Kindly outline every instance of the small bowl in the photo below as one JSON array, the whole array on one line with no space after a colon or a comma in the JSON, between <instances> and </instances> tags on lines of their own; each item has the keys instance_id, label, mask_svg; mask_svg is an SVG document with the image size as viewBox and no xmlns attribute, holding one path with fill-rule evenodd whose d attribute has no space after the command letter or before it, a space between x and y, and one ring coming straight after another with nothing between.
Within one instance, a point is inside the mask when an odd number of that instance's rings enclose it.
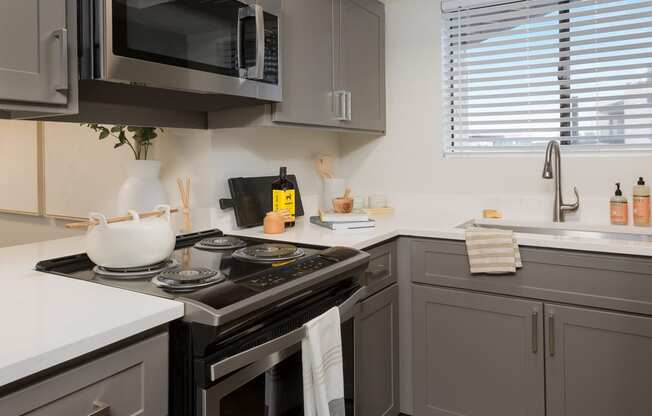
<instances>
[{"instance_id":1,"label":"small bowl","mask_svg":"<svg viewBox=\"0 0 652 416\"><path fill-rule=\"evenodd\" d=\"M340 197L332 200L333 209L337 213L350 213L353 208L353 198L346 197Z\"/></svg>"}]
</instances>

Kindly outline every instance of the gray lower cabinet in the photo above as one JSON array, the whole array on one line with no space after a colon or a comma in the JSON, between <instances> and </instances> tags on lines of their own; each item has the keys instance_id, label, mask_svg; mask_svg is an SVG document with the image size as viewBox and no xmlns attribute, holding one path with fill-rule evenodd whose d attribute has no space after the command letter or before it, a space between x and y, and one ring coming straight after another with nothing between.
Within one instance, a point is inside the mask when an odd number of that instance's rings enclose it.
<instances>
[{"instance_id":1,"label":"gray lower cabinet","mask_svg":"<svg viewBox=\"0 0 652 416\"><path fill-rule=\"evenodd\" d=\"M543 306L538 302L413 284L414 340L414 416L536 416L545 414L544 391Z\"/></svg>"},{"instance_id":2,"label":"gray lower cabinet","mask_svg":"<svg viewBox=\"0 0 652 416\"><path fill-rule=\"evenodd\" d=\"M547 402L547 416L652 416L652 396L649 391L652 384L652 318L585 308L546 304L546 316L547 354L546 358Z\"/></svg>"},{"instance_id":3,"label":"gray lower cabinet","mask_svg":"<svg viewBox=\"0 0 652 416\"><path fill-rule=\"evenodd\" d=\"M369 266L364 275L364 281L370 295L392 284L397 282L397 244L395 240L394 241L364 250L370 254L370 261Z\"/></svg>"},{"instance_id":4,"label":"gray lower cabinet","mask_svg":"<svg viewBox=\"0 0 652 416\"><path fill-rule=\"evenodd\" d=\"M550 416L652 416L652 396L649 392L652 381L652 263L650 258L522 247L523 268L510 276L469 275L468 262L463 242L439 240L410 239L414 324L414 416L471 415L543 415Z\"/></svg>"},{"instance_id":5,"label":"gray lower cabinet","mask_svg":"<svg viewBox=\"0 0 652 416\"><path fill-rule=\"evenodd\" d=\"M5 0L0 3L0 111L4 112L3 116L18 117L30 112L55 113L63 114L77 111L76 85L77 81L76 44L76 0Z\"/></svg>"},{"instance_id":6,"label":"gray lower cabinet","mask_svg":"<svg viewBox=\"0 0 652 416\"><path fill-rule=\"evenodd\" d=\"M398 323L398 288L395 284L361 302L360 314L356 317L355 336L356 354L355 352L356 373L355 378L356 382L355 395L356 416L391 416L399 414Z\"/></svg>"},{"instance_id":7,"label":"gray lower cabinet","mask_svg":"<svg viewBox=\"0 0 652 416\"><path fill-rule=\"evenodd\" d=\"M168 405L168 334L163 333L139 342L37 383L4 397L0 397L0 416L84 416L88 415L101 416L167 416Z\"/></svg>"}]
</instances>

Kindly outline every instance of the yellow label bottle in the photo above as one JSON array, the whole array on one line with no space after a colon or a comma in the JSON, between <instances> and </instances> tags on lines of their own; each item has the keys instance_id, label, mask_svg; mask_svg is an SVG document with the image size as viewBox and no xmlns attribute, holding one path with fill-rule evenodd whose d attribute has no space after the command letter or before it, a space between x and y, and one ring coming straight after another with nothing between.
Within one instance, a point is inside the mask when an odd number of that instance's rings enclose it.
<instances>
[{"instance_id":1,"label":"yellow label bottle","mask_svg":"<svg viewBox=\"0 0 652 416\"><path fill-rule=\"evenodd\" d=\"M290 214L290 221L286 222L286 226L294 226L296 217L296 191L293 183L287 179L287 171L286 167L281 167L280 170L279 178L272 183L272 210L275 212L285 210Z\"/></svg>"}]
</instances>

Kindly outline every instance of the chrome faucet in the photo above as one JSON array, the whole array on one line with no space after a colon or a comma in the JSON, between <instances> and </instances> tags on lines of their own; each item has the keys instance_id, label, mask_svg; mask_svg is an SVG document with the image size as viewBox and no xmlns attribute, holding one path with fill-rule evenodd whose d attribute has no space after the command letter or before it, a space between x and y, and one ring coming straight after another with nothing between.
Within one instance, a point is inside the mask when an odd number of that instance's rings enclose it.
<instances>
[{"instance_id":1,"label":"chrome faucet","mask_svg":"<svg viewBox=\"0 0 652 416\"><path fill-rule=\"evenodd\" d=\"M545 179L555 179L554 199L553 212L553 222L565 222L565 213L568 211L574 211L578 209L580 204L578 191L576 187L573 188L576 198L576 202L572 204L564 204L563 202L561 182L561 158L559 141L551 140L548 144L546 150L544 166L542 176ZM554 155L554 170L552 161Z\"/></svg>"}]
</instances>

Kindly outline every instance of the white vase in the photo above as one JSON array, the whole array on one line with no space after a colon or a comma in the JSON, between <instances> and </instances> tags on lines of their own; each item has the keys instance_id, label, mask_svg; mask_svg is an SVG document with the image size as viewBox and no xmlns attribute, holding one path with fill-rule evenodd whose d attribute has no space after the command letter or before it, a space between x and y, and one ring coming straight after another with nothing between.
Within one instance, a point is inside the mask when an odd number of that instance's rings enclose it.
<instances>
[{"instance_id":1,"label":"white vase","mask_svg":"<svg viewBox=\"0 0 652 416\"><path fill-rule=\"evenodd\" d=\"M143 160L131 160L128 166L128 177L122 184L118 194L117 208L119 213L123 214L130 210L138 212L145 212L153 210L155 206L162 204L167 204L167 196L164 188L159 178L161 163L160 161Z\"/></svg>"}]
</instances>

